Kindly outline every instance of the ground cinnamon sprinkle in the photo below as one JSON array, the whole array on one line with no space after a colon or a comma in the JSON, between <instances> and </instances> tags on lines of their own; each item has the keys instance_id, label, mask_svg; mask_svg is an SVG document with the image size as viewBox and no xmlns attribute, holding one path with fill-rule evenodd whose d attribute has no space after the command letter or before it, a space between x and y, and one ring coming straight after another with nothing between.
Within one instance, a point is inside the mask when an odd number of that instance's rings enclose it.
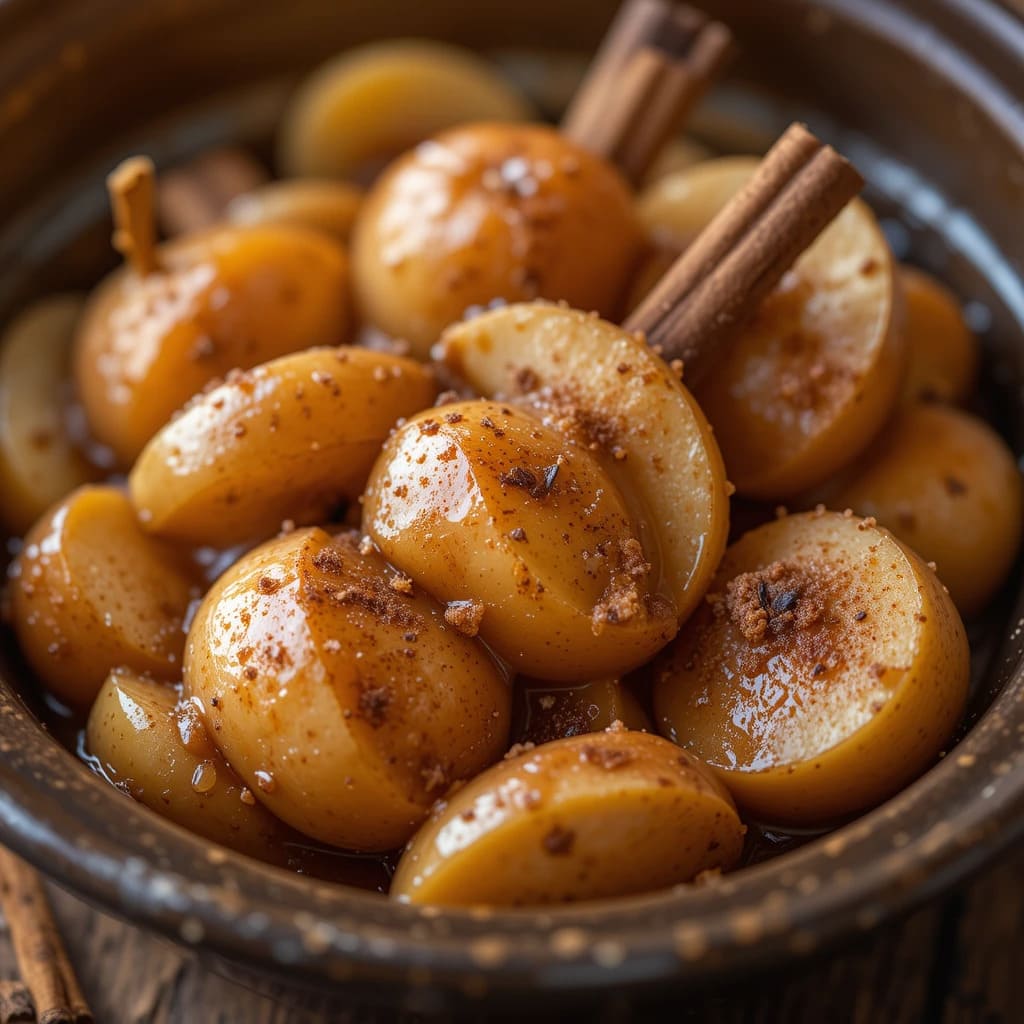
<instances>
[{"instance_id":1,"label":"ground cinnamon sprinkle","mask_svg":"<svg viewBox=\"0 0 1024 1024\"><path fill-rule=\"evenodd\" d=\"M468 601L454 601L449 603L444 614L445 622L466 636L473 637L478 634L485 610L482 602L470 600Z\"/></svg>"},{"instance_id":2,"label":"ground cinnamon sprinkle","mask_svg":"<svg viewBox=\"0 0 1024 1024\"><path fill-rule=\"evenodd\" d=\"M546 852L554 856L566 855L570 853L575 841L575 832L555 824L543 837L542 843Z\"/></svg>"},{"instance_id":3,"label":"ground cinnamon sprinkle","mask_svg":"<svg viewBox=\"0 0 1024 1024\"><path fill-rule=\"evenodd\" d=\"M384 724L391 701L390 689L384 685L379 687L364 687L360 694L358 704L360 712L372 728L378 728Z\"/></svg>"},{"instance_id":4,"label":"ground cinnamon sprinkle","mask_svg":"<svg viewBox=\"0 0 1024 1024\"><path fill-rule=\"evenodd\" d=\"M825 604L819 587L815 586L806 568L795 564L776 561L765 568L741 574L730 580L726 587L724 609L749 643L755 645L763 643L770 633L775 636L789 629L801 630L819 624L825 614Z\"/></svg>"},{"instance_id":5,"label":"ground cinnamon sprinkle","mask_svg":"<svg viewBox=\"0 0 1024 1024\"><path fill-rule=\"evenodd\" d=\"M554 420L553 426L560 432L575 437L594 450L602 449L610 451L617 443L623 433L623 424L619 418L592 406L582 397L582 389L570 383L561 386L544 388L540 394L542 405L549 410Z\"/></svg>"},{"instance_id":6,"label":"ground cinnamon sprinkle","mask_svg":"<svg viewBox=\"0 0 1024 1024\"><path fill-rule=\"evenodd\" d=\"M343 559L340 552L336 548L329 546L325 546L316 552L313 558L313 564L319 571L330 574L339 574L343 571L344 565Z\"/></svg>"}]
</instances>

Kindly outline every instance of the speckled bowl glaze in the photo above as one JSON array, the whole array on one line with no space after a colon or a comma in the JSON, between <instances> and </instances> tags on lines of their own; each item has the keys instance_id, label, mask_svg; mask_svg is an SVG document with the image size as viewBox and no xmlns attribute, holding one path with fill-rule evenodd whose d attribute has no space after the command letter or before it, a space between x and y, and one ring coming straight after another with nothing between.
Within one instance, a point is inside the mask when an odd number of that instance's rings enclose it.
<instances>
[{"instance_id":1,"label":"speckled bowl glaze","mask_svg":"<svg viewBox=\"0 0 1024 1024\"><path fill-rule=\"evenodd\" d=\"M406 906L270 869L196 839L110 789L43 731L23 696L24 674L8 637L0 654L0 838L68 888L100 906L267 979L340 991L348 1007L365 1000L428 1011L469 1003L515 1008L543 997L545 1007L588 1004L707 984L802 957L866 930L956 881L1024 832L1024 603L1019 572L989 624L976 632L973 707L959 743L932 771L886 805L820 840L706 886L551 912L451 912ZM0 315L46 289L89 284L108 261L101 175L124 153L143 149L164 163L219 139L265 139L293 75L345 45L381 36L428 34L506 53L511 67L530 68L532 58L511 59L508 51L591 50L612 12L612 0L515 3L277 0L50 0L0 0ZM988 348L986 391L1001 427L1021 451L1024 368L1024 249L1024 26L1010 8L981 0L722 0L705 4L733 24L745 51L735 75L697 120L698 131L729 123L725 145L757 146L794 116L803 118L860 163L896 248L940 273L963 295Z\"/></svg>"}]
</instances>

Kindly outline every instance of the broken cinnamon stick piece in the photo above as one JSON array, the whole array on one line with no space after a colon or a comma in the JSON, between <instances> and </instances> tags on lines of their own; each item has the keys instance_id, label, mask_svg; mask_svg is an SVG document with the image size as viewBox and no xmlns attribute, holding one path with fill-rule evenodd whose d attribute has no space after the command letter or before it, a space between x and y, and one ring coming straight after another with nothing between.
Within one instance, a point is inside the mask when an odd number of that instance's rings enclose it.
<instances>
[{"instance_id":1,"label":"broken cinnamon stick piece","mask_svg":"<svg viewBox=\"0 0 1024 1024\"><path fill-rule=\"evenodd\" d=\"M569 138L618 165L631 182L639 182L664 144L677 132L685 118L723 68L732 52L732 35L725 26L688 7L665 0L628 0L617 16L562 121L561 131Z\"/></svg>"},{"instance_id":2,"label":"broken cinnamon stick piece","mask_svg":"<svg viewBox=\"0 0 1024 1024\"><path fill-rule=\"evenodd\" d=\"M145 276L157 269L155 246L156 239L154 213L155 185L155 171L153 163L148 157L136 156L125 160L107 176L107 185L111 203L114 228L112 243L140 276Z\"/></svg>"},{"instance_id":3,"label":"broken cinnamon stick piece","mask_svg":"<svg viewBox=\"0 0 1024 1024\"><path fill-rule=\"evenodd\" d=\"M249 192L268 181L268 176L263 166L241 148L224 146L205 152L181 166L170 169L162 174L157 195L159 221L166 235L174 236L202 229L222 219L229 203L238 196Z\"/></svg>"},{"instance_id":4,"label":"broken cinnamon stick piece","mask_svg":"<svg viewBox=\"0 0 1024 1024\"><path fill-rule=\"evenodd\" d=\"M692 386L707 369L717 348L750 316L800 255L864 184L862 177L850 163L798 123L791 126L766 155L748 183L731 200L675 262L639 307L632 313L624 325L628 330L643 332L650 344L659 347L666 360L683 359L688 384Z\"/></svg>"},{"instance_id":5,"label":"broken cinnamon stick piece","mask_svg":"<svg viewBox=\"0 0 1024 1024\"><path fill-rule=\"evenodd\" d=\"M32 868L5 849L0 848L0 900L9 929L21 977L32 996L38 1024L92 1024L93 1018L72 968L59 933L40 877Z\"/></svg>"},{"instance_id":6,"label":"broken cinnamon stick piece","mask_svg":"<svg viewBox=\"0 0 1024 1024\"><path fill-rule=\"evenodd\" d=\"M0 1024L20 1024L20 1022L32 1022L36 1020L34 1006L29 991L22 982L14 980L0 981Z\"/></svg>"}]
</instances>

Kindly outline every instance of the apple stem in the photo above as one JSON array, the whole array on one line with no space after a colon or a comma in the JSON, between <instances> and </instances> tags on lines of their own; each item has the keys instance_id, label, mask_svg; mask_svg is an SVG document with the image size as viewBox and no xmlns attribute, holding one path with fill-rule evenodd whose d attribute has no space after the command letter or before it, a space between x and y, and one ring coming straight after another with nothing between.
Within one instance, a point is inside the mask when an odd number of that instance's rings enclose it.
<instances>
[{"instance_id":1,"label":"apple stem","mask_svg":"<svg viewBox=\"0 0 1024 1024\"><path fill-rule=\"evenodd\" d=\"M135 156L125 160L107 177L107 186L110 197L114 224L112 243L139 276L145 276L157 270L155 214L155 168L149 157Z\"/></svg>"}]
</instances>

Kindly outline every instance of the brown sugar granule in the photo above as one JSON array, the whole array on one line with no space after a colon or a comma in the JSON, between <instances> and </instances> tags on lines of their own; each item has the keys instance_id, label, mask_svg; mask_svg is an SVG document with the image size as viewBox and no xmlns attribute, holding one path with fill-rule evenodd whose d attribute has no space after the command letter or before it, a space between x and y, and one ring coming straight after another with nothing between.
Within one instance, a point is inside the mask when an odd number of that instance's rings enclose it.
<instances>
[{"instance_id":1,"label":"brown sugar granule","mask_svg":"<svg viewBox=\"0 0 1024 1024\"><path fill-rule=\"evenodd\" d=\"M478 634L485 610L482 602L470 600L468 601L454 601L448 604L444 614L445 622L466 636L473 637Z\"/></svg>"},{"instance_id":2,"label":"brown sugar granule","mask_svg":"<svg viewBox=\"0 0 1024 1024\"><path fill-rule=\"evenodd\" d=\"M503 486L519 488L531 491L537 487L537 477L532 471L524 467L518 466L499 474L499 481Z\"/></svg>"},{"instance_id":3,"label":"brown sugar granule","mask_svg":"<svg viewBox=\"0 0 1024 1024\"><path fill-rule=\"evenodd\" d=\"M592 629L595 635L599 635L605 624L616 625L628 622L641 613L643 607L636 584L632 580L616 577L606 590L599 602L595 605L592 616Z\"/></svg>"},{"instance_id":4,"label":"brown sugar granule","mask_svg":"<svg viewBox=\"0 0 1024 1024\"><path fill-rule=\"evenodd\" d=\"M581 758L584 762L596 765L608 771L612 771L629 763L633 760L633 754L626 749L605 747L597 744L585 746L581 752Z\"/></svg>"},{"instance_id":5,"label":"brown sugar granule","mask_svg":"<svg viewBox=\"0 0 1024 1024\"><path fill-rule=\"evenodd\" d=\"M646 608L637 582L650 573L651 565L646 560L642 547L637 539L631 537L620 540L618 544L617 560L610 583L595 606L592 615L592 630L598 636L606 624L616 625L628 622L645 611L654 616L663 612L664 608L652 598Z\"/></svg>"},{"instance_id":6,"label":"brown sugar granule","mask_svg":"<svg viewBox=\"0 0 1024 1024\"><path fill-rule=\"evenodd\" d=\"M521 542L527 542L527 536L525 530L521 527L517 527L509 532L510 539Z\"/></svg>"},{"instance_id":7,"label":"brown sugar granule","mask_svg":"<svg viewBox=\"0 0 1024 1024\"><path fill-rule=\"evenodd\" d=\"M251 681L257 678L258 674L258 670L253 666L248 666L242 671L245 678Z\"/></svg>"},{"instance_id":8,"label":"brown sugar granule","mask_svg":"<svg viewBox=\"0 0 1024 1024\"><path fill-rule=\"evenodd\" d=\"M358 703L359 711L371 727L376 729L383 725L387 716L387 710L391 703L391 696L390 689L384 685L379 687L364 687L360 694Z\"/></svg>"},{"instance_id":9,"label":"brown sugar granule","mask_svg":"<svg viewBox=\"0 0 1024 1024\"><path fill-rule=\"evenodd\" d=\"M411 578L402 574L399 574L392 577L389 582L390 588L397 593L407 596L413 595L413 582Z\"/></svg>"},{"instance_id":10,"label":"brown sugar granule","mask_svg":"<svg viewBox=\"0 0 1024 1024\"><path fill-rule=\"evenodd\" d=\"M420 434L430 436L437 434L440 428L440 424L436 421L432 419L427 419L419 424Z\"/></svg>"},{"instance_id":11,"label":"brown sugar granule","mask_svg":"<svg viewBox=\"0 0 1024 1024\"><path fill-rule=\"evenodd\" d=\"M727 583L724 602L715 602L717 608L722 605L745 639L752 645L762 644L770 633L777 634L788 628L802 629L819 623L824 613L823 602L819 592L806 570L798 566L778 561L762 569L738 575Z\"/></svg>"},{"instance_id":12,"label":"brown sugar granule","mask_svg":"<svg viewBox=\"0 0 1024 1024\"><path fill-rule=\"evenodd\" d=\"M621 571L634 578L642 578L650 573L652 566L646 560L641 544L636 538L630 537L619 542L620 558L620 565Z\"/></svg>"},{"instance_id":13,"label":"brown sugar granule","mask_svg":"<svg viewBox=\"0 0 1024 1024\"><path fill-rule=\"evenodd\" d=\"M575 832L555 824L545 835L542 840L542 845L546 852L554 856L568 855L571 851L575 841Z\"/></svg>"},{"instance_id":14,"label":"brown sugar granule","mask_svg":"<svg viewBox=\"0 0 1024 1024\"><path fill-rule=\"evenodd\" d=\"M463 415L458 412L449 412L444 417L445 421L450 424L457 424L463 420Z\"/></svg>"},{"instance_id":15,"label":"brown sugar granule","mask_svg":"<svg viewBox=\"0 0 1024 1024\"><path fill-rule=\"evenodd\" d=\"M505 760L513 759L531 751L535 748L536 744L530 740L522 743L517 743L510 747L504 756Z\"/></svg>"}]
</instances>

